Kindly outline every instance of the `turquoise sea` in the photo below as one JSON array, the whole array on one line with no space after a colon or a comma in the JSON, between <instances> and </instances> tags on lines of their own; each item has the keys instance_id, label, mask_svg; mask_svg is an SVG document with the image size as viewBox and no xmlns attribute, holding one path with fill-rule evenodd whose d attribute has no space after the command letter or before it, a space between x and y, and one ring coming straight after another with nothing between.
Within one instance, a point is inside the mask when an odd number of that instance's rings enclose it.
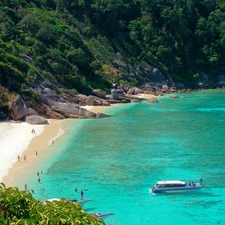
<instances>
[{"instance_id":1,"label":"turquoise sea","mask_svg":"<svg viewBox=\"0 0 225 225\"><path fill-rule=\"evenodd\" d=\"M21 186L25 181L30 188L34 190L34 197L42 199L57 198L63 198L72 199L80 197L79 192L74 192L74 188L83 189L85 198L92 198L92 201L84 205L85 211L89 213L96 212L112 212L116 214L105 219L106 223L112 225L167 225L171 224L182 225L191 224L198 225L225 224L225 90L208 90L193 93L175 94L180 97L175 99L167 96L158 97L159 104L153 104L146 101L138 103L123 104L110 107L104 111L112 117L102 119L78 120L69 120L65 122L64 130L66 134L56 140L55 145L48 148L45 152L42 161L33 167L27 177L21 180ZM201 176L203 179L204 189L189 193L152 195L149 190L158 180L180 179L181 180L198 182ZM37 183L37 176L34 171L42 171L41 183Z\"/></svg>"}]
</instances>

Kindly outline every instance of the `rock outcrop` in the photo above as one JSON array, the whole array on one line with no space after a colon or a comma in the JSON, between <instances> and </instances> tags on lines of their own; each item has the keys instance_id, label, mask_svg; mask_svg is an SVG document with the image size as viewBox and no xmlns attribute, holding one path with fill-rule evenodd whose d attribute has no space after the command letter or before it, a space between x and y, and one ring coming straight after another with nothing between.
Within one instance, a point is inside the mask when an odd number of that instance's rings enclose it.
<instances>
[{"instance_id":1,"label":"rock outcrop","mask_svg":"<svg viewBox=\"0 0 225 225\"><path fill-rule=\"evenodd\" d=\"M107 93L103 90L97 89L92 90L92 94L88 96L83 94L79 94L72 90L68 89L63 89L52 83L46 80L40 80L34 83L30 87L35 94L39 99L33 99L31 96L19 95L6 107L5 106L0 109L0 119L24 120L29 123L36 124L40 123L45 124L48 118L60 119L71 118L103 118L109 116L104 114L91 112L81 106L110 106L111 104L135 102L139 102L147 99L140 98L139 94L151 94L157 96L162 96L166 94L174 94L169 97L172 98L177 98L176 93L189 92L194 89L198 90L204 88L213 88L217 87L221 88L225 88L225 75L221 74L216 84L212 82L209 75L201 72L195 76L196 81L183 83L179 82L176 83L171 77L164 77L162 73L156 68L150 65L143 67L139 65L132 66L116 59L112 64L117 72L117 79L128 81L125 86L118 83L112 85L111 93ZM129 82L133 79L141 84L137 87L129 86ZM147 102L156 103L159 101L155 97L151 97ZM30 58L25 57L29 62ZM134 73L135 69L139 73Z\"/></svg>"},{"instance_id":2,"label":"rock outcrop","mask_svg":"<svg viewBox=\"0 0 225 225\"><path fill-rule=\"evenodd\" d=\"M101 98L105 98L107 93L106 92L106 91L96 89L92 91L92 94L96 96Z\"/></svg>"},{"instance_id":3,"label":"rock outcrop","mask_svg":"<svg viewBox=\"0 0 225 225\"><path fill-rule=\"evenodd\" d=\"M14 100L8 104L8 113L9 117L13 120L20 120L24 119L27 115L28 114L28 110L24 102L20 96L17 96L15 100Z\"/></svg>"},{"instance_id":4,"label":"rock outcrop","mask_svg":"<svg viewBox=\"0 0 225 225\"><path fill-rule=\"evenodd\" d=\"M32 115L30 116L26 116L25 121L26 122L30 124L49 124L47 120L44 118L40 116L36 115Z\"/></svg>"},{"instance_id":5,"label":"rock outcrop","mask_svg":"<svg viewBox=\"0 0 225 225\"><path fill-rule=\"evenodd\" d=\"M51 110L52 110L62 115L66 118L96 118L96 114L93 112L92 112L80 107L81 106L71 103L67 103L55 102L53 105L51 102Z\"/></svg>"}]
</instances>

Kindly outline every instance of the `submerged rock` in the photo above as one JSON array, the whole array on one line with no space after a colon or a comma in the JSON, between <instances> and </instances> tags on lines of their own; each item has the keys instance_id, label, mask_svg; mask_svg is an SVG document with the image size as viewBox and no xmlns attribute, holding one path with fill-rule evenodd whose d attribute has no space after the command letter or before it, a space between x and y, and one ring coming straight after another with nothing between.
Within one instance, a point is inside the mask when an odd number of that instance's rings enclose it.
<instances>
[{"instance_id":1,"label":"submerged rock","mask_svg":"<svg viewBox=\"0 0 225 225\"><path fill-rule=\"evenodd\" d=\"M153 97L152 97L148 99L148 102L153 103L158 103L158 102L157 98Z\"/></svg>"}]
</instances>

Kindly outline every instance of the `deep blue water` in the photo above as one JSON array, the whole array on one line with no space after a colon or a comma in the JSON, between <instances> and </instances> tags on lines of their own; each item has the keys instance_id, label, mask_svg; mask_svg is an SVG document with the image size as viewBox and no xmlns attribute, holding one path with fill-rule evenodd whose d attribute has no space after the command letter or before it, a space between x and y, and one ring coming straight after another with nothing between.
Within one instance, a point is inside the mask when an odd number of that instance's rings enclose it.
<instances>
[{"instance_id":1,"label":"deep blue water","mask_svg":"<svg viewBox=\"0 0 225 225\"><path fill-rule=\"evenodd\" d=\"M114 212L115 216L109 217L105 220L107 224L116 225L143 225L192 224L196 225L219 224L225 224L225 147L225 90L210 90L185 94L178 94L179 98L174 99L167 96L157 98L160 103L156 104L145 102L117 105L109 108L104 112L113 116L107 118L94 120L69 120L65 122L65 130L66 134L58 139L54 146L49 147L41 163L34 165L35 170L42 170L41 183L37 183L35 175L28 176L26 183L35 191L34 197L43 199L64 197L69 199L80 198L79 193L74 193L74 188L83 189L85 198L94 199L84 205L86 212ZM157 180L181 179L181 180L198 182L201 176L206 188L192 193L157 195L150 194L149 190Z\"/></svg>"}]
</instances>

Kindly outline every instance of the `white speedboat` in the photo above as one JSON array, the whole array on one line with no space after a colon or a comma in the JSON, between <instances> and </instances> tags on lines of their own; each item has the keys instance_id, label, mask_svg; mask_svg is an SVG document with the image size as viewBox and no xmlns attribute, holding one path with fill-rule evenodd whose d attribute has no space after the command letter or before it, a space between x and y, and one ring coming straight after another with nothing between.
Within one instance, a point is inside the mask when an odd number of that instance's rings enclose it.
<instances>
[{"instance_id":1,"label":"white speedboat","mask_svg":"<svg viewBox=\"0 0 225 225\"><path fill-rule=\"evenodd\" d=\"M186 182L178 180L167 180L159 181L150 189L151 193L167 193L184 192L197 190L203 187L202 183L202 179L201 178L200 183L188 182Z\"/></svg>"}]
</instances>

